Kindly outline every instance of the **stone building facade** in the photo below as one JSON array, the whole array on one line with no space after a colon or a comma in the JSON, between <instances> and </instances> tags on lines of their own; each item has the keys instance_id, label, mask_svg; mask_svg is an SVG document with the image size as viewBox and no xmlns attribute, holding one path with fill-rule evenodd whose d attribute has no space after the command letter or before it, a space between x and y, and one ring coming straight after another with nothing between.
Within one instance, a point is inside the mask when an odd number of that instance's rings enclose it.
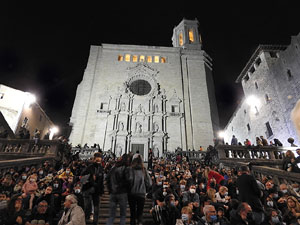
<instances>
[{"instance_id":1,"label":"stone building facade","mask_svg":"<svg viewBox=\"0 0 300 225\"><path fill-rule=\"evenodd\" d=\"M87 66L82 80L78 87L70 121L72 128L70 141L73 145L84 144L92 145L97 142L103 150L112 150L118 156L126 152L139 150L146 161L148 149L152 148L155 155L159 156L166 151L173 151L178 147L185 149L197 149L201 146L205 147L213 143L214 134L218 127L218 116L214 93L211 58L201 48L201 41L198 31L198 20L184 20L174 29L172 39L173 47L106 44L99 46L91 46Z\"/></svg>"},{"instance_id":2,"label":"stone building facade","mask_svg":"<svg viewBox=\"0 0 300 225\"><path fill-rule=\"evenodd\" d=\"M224 140L230 144L232 135L235 135L242 144L247 137L254 145L256 137L263 136L270 141L277 137L285 146L291 145L286 141L290 137L294 138L296 144L300 144L295 127L291 119L291 112L297 102L300 98L300 33L296 36L292 36L290 45L286 46L266 45L260 45L256 50L235 82L241 83L244 91L244 99L241 103L228 123L224 130L225 135Z\"/></svg>"},{"instance_id":3,"label":"stone building facade","mask_svg":"<svg viewBox=\"0 0 300 225\"><path fill-rule=\"evenodd\" d=\"M37 128L39 130L42 138L54 127L53 123L42 108L39 105L39 104L31 99L33 97L31 93L26 92L12 88L2 84L0 84L0 110L5 120L0 122L0 132L2 132L6 129L10 129L13 134L18 134L20 128L23 127L29 131L32 138ZM9 128L4 125L8 124Z\"/></svg>"}]
</instances>

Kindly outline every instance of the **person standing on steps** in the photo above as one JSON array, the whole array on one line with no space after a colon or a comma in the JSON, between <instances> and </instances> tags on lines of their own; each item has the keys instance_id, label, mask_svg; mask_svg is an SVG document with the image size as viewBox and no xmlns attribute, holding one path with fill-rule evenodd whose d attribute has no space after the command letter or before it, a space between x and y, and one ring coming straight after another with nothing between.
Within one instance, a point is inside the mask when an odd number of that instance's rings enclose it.
<instances>
[{"instance_id":1,"label":"person standing on steps","mask_svg":"<svg viewBox=\"0 0 300 225\"><path fill-rule=\"evenodd\" d=\"M120 207L120 225L125 225L126 223L126 213L127 203L128 181L128 168L126 167L128 159L128 155L127 154L123 154L123 156L119 158L115 165L108 173L106 178L107 184L108 189L110 194L110 199L109 206L110 208L109 213L109 217L107 221L106 225L113 225L115 217L117 205L118 203Z\"/></svg>"},{"instance_id":2,"label":"person standing on steps","mask_svg":"<svg viewBox=\"0 0 300 225\"><path fill-rule=\"evenodd\" d=\"M88 220L91 214L91 211L92 207L91 203L93 203L94 211L93 220L93 224L95 225L98 223L99 211L100 197L104 192L104 186L103 182L104 178L104 170L102 166L102 157L101 153L97 152L94 155L93 163L86 168L82 173L81 175L83 176L87 176L87 182L83 185L82 189L84 200L84 207L86 220Z\"/></svg>"},{"instance_id":3,"label":"person standing on steps","mask_svg":"<svg viewBox=\"0 0 300 225\"><path fill-rule=\"evenodd\" d=\"M133 157L132 164L131 162L131 166L129 169L129 180L130 190L128 196L128 200L130 208L131 217L130 218L130 224L133 225L137 225L136 221L138 221L138 225L139 225L143 224L143 212L145 200L145 196L148 190L150 190L150 189L152 185L152 181L146 168L144 167L142 159L140 155L136 156L138 157Z\"/></svg>"}]
</instances>

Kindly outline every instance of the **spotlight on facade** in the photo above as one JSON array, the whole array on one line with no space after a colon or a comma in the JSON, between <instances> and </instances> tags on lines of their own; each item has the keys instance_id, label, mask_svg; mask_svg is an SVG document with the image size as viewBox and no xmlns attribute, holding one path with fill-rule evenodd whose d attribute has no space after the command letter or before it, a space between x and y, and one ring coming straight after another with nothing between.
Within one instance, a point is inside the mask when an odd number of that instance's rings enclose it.
<instances>
[{"instance_id":1,"label":"spotlight on facade","mask_svg":"<svg viewBox=\"0 0 300 225\"><path fill-rule=\"evenodd\" d=\"M261 104L260 99L253 95L250 95L250 96L246 98L246 102L251 108L253 112L258 113L258 110Z\"/></svg>"},{"instance_id":2,"label":"spotlight on facade","mask_svg":"<svg viewBox=\"0 0 300 225\"><path fill-rule=\"evenodd\" d=\"M220 139L221 138L224 138L225 136L225 132L223 131L219 131L218 135Z\"/></svg>"},{"instance_id":3,"label":"spotlight on facade","mask_svg":"<svg viewBox=\"0 0 300 225\"><path fill-rule=\"evenodd\" d=\"M58 133L59 131L58 127L55 126L55 127L50 128L50 134L49 139L52 140L54 135Z\"/></svg>"},{"instance_id":4,"label":"spotlight on facade","mask_svg":"<svg viewBox=\"0 0 300 225\"><path fill-rule=\"evenodd\" d=\"M35 95L32 94L27 92L25 97L25 101L24 104L25 108L29 108L30 106L31 105L36 102L36 98Z\"/></svg>"}]
</instances>

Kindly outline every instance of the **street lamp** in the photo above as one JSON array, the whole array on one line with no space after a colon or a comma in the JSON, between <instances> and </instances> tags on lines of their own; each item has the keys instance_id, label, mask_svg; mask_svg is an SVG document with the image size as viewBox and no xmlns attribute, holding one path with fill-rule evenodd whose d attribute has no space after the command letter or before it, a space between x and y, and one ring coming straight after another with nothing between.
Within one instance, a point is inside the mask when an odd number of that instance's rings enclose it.
<instances>
[{"instance_id":1,"label":"street lamp","mask_svg":"<svg viewBox=\"0 0 300 225\"><path fill-rule=\"evenodd\" d=\"M246 103L249 105L253 112L258 113L258 108L260 107L261 103L259 99L260 98L258 98L254 95L250 95L250 96L246 98Z\"/></svg>"},{"instance_id":2,"label":"street lamp","mask_svg":"<svg viewBox=\"0 0 300 225\"><path fill-rule=\"evenodd\" d=\"M53 136L57 133L59 132L59 128L55 126L51 128L50 127L50 132L49 139L52 140Z\"/></svg>"},{"instance_id":3,"label":"street lamp","mask_svg":"<svg viewBox=\"0 0 300 225\"><path fill-rule=\"evenodd\" d=\"M32 94L28 92L24 93L27 95L25 95L24 106L25 108L29 108L30 106L31 105L36 102L36 98L35 95Z\"/></svg>"}]
</instances>

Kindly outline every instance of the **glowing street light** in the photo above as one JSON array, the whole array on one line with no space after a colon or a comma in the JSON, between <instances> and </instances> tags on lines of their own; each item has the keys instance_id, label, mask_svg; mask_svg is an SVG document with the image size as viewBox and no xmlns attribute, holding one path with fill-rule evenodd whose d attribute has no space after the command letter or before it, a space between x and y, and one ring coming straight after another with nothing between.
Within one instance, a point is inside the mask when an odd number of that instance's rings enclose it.
<instances>
[{"instance_id":1,"label":"glowing street light","mask_svg":"<svg viewBox=\"0 0 300 225\"><path fill-rule=\"evenodd\" d=\"M218 135L220 139L221 138L224 138L225 136L225 132L223 131L219 131Z\"/></svg>"},{"instance_id":2,"label":"glowing street light","mask_svg":"<svg viewBox=\"0 0 300 225\"><path fill-rule=\"evenodd\" d=\"M29 108L30 106L31 105L36 102L36 98L35 95L32 94L28 92L26 92L25 100L24 105L25 108Z\"/></svg>"},{"instance_id":3,"label":"glowing street light","mask_svg":"<svg viewBox=\"0 0 300 225\"><path fill-rule=\"evenodd\" d=\"M52 140L54 135L58 133L59 132L59 128L55 126L55 127L50 128L50 132L49 139Z\"/></svg>"},{"instance_id":4,"label":"glowing street light","mask_svg":"<svg viewBox=\"0 0 300 225\"><path fill-rule=\"evenodd\" d=\"M251 95L250 96L246 98L246 102L251 108L253 112L258 113L258 108L260 107L261 103L259 99L260 98L255 97L257 96Z\"/></svg>"}]
</instances>

